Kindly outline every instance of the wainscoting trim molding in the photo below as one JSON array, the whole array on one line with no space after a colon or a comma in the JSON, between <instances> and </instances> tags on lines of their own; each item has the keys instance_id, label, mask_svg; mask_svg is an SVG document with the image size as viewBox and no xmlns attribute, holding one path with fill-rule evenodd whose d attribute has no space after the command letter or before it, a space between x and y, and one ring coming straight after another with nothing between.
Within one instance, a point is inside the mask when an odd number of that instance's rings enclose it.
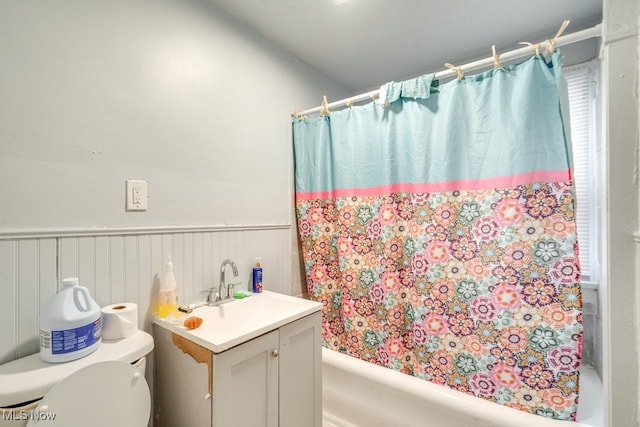
<instances>
[{"instance_id":1,"label":"wainscoting trim molding","mask_svg":"<svg viewBox=\"0 0 640 427\"><path fill-rule=\"evenodd\" d=\"M118 227L63 229L32 229L0 231L0 240L9 240L66 237L86 237L109 236L145 235L162 234L185 233L219 232L242 231L281 230L290 229L292 224L239 224L235 225L213 225L191 226L157 226L135 227Z\"/></svg>"}]
</instances>

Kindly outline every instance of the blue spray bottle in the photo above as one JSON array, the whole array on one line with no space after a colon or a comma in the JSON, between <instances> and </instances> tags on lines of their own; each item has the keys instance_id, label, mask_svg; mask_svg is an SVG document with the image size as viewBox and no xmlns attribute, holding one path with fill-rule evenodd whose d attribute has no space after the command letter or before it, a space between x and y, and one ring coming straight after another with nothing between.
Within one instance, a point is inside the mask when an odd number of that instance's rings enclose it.
<instances>
[{"instance_id":1,"label":"blue spray bottle","mask_svg":"<svg viewBox=\"0 0 640 427\"><path fill-rule=\"evenodd\" d=\"M254 258L254 265L252 271L252 293L262 293L263 288L262 268L260 262L261 258Z\"/></svg>"}]
</instances>

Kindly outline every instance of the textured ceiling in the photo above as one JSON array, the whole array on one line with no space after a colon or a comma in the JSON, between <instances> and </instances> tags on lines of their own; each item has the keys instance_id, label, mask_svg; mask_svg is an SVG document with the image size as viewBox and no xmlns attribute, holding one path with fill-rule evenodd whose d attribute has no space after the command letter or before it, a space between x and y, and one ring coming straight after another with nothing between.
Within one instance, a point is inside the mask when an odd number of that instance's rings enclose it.
<instances>
[{"instance_id":1,"label":"textured ceiling","mask_svg":"<svg viewBox=\"0 0 640 427\"><path fill-rule=\"evenodd\" d=\"M339 5L330 0L209 0L214 4L233 15L304 62L326 74L352 91L375 87L389 80L399 80L432 71L443 69L443 62L463 63L469 60L491 56L491 46L495 44L498 52L515 48L520 41L538 42L553 36L565 19L572 20L566 34L601 22L602 0L439 0L351 0Z\"/></svg>"}]
</instances>

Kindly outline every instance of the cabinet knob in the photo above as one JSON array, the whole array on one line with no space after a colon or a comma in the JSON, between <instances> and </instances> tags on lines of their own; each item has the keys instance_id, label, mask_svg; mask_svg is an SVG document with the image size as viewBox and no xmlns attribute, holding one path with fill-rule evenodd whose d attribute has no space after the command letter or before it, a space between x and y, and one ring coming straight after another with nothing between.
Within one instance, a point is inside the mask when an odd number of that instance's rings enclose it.
<instances>
[{"instance_id":1,"label":"cabinet knob","mask_svg":"<svg viewBox=\"0 0 640 427\"><path fill-rule=\"evenodd\" d=\"M272 356L274 357L278 357L279 355L279 351L278 349L274 349L272 352Z\"/></svg>"}]
</instances>

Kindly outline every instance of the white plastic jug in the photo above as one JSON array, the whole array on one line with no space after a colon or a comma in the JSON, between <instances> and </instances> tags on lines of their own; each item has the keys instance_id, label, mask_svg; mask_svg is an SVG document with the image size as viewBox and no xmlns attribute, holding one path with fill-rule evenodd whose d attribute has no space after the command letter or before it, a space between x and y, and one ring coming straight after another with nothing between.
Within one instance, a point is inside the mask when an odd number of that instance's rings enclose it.
<instances>
[{"instance_id":1,"label":"white plastic jug","mask_svg":"<svg viewBox=\"0 0 640 427\"><path fill-rule=\"evenodd\" d=\"M95 351L101 343L101 311L99 306L92 298L88 290L78 284L78 278L65 278L63 282L63 289L54 295L40 315L40 357L46 362L65 362L81 358Z\"/></svg>"}]
</instances>

